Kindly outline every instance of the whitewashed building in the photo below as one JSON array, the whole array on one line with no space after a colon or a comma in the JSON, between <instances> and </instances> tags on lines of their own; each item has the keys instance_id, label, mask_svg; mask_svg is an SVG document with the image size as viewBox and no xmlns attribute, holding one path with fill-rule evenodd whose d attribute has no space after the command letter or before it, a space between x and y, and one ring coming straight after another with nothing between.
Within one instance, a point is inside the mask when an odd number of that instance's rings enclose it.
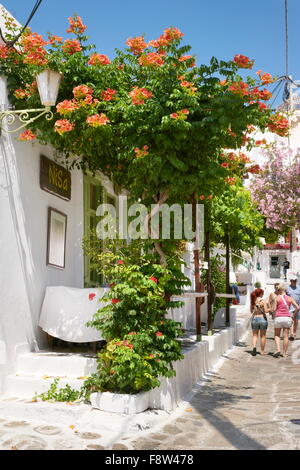
<instances>
[{"instance_id":1,"label":"whitewashed building","mask_svg":"<svg viewBox=\"0 0 300 470\"><path fill-rule=\"evenodd\" d=\"M44 146L36 142L18 142L18 133L9 133L7 124L3 120L0 142L0 394L6 393L16 397L22 387L22 396L32 396L35 390L40 392L49 389L49 382L40 380L42 375L83 376L89 375L95 369L95 360L77 357L63 360L59 357L44 356L39 352L47 347L47 333L64 341L89 342L101 339L98 332L86 327L85 323L99 307L97 301L102 296L104 288L96 288L102 281L90 267L88 258L83 255L82 241L97 224L97 208L100 202L108 202L117 206L118 202L112 183L100 173L94 176L84 174L79 170L68 171L61 158L57 159L56 151L50 146ZM195 298L186 298L185 306L172 313L175 319L181 321L186 329L195 328ZM9 106L6 78L0 75L0 110L7 110ZM191 253L187 253L185 273L192 280L194 276ZM234 342L235 334L232 329L230 342L223 345L222 353ZM0 27L5 34L5 29L0 6ZM202 308L202 321L206 321L206 303ZM75 386L81 386L80 381L67 381ZM231 313L236 314L233 306Z\"/></svg>"},{"instance_id":2,"label":"whitewashed building","mask_svg":"<svg viewBox=\"0 0 300 470\"><path fill-rule=\"evenodd\" d=\"M99 219L96 214L99 203L112 203L118 211L118 200L112 183L98 171L96 175L86 174L77 169L69 171L63 160L50 145L45 146L35 142L21 142L17 139L20 132L7 132L15 129L4 119L1 124L0 147L0 393L32 397L35 391L41 392L49 389L49 382L40 380L43 374L71 376L70 384L79 387L83 382L74 381L74 376L87 376L96 369L95 359L76 356L67 358L45 355L40 351L50 351L47 334L65 341L77 343L95 342L101 339L100 333L85 324L100 307L99 300L107 287L101 287L101 278L90 267L89 260L84 254L82 247L83 238L89 236L90 230L95 228ZM187 299L185 307L173 313L178 321L183 321L185 328L195 327L195 299ZM0 75L0 107L2 111L9 110L9 104L6 77ZM2 14L4 8L0 3L0 26L5 37L5 26ZM193 279L193 270L186 268L186 274ZM19 127L17 120L13 125Z\"/></svg>"},{"instance_id":3,"label":"whitewashed building","mask_svg":"<svg viewBox=\"0 0 300 470\"><path fill-rule=\"evenodd\" d=\"M76 289L91 288L99 284L96 273L89 268L89 260L83 255L82 244L83 237L88 235L90 229L96 226L96 209L100 202L113 202L117 199L112 184L99 173L97 176L85 175L79 170L68 171L60 161L55 163L56 154L52 146L43 146L36 142L18 142L19 133L7 132L10 128L3 119L0 140L0 395L3 388L5 377L15 370L17 359L20 355L32 351L37 351L47 345L46 335L39 325L41 310L47 287L53 286L71 288L68 295L76 295ZM2 111L9 108L6 77L0 76L0 105ZM85 320L84 315L78 321L77 329L78 337L82 336L81 341L88 341L83 332ZM89 316L98 309L97 303L90 303L87 297ZM1 30L5 34L5 26L0 13ZM53 290L52 297L56 298L60 291ZM66 333L62 339L71 340ZM69 300L65 291L62 296ZM89 291L83 290L85 298ZM77 314L83 308L78 306Z\"/></svg>"},{"instance_id":4,"label":"whitewashed building","mask_svg":"<svg viewBox=\"0 0 300 470\"><path fill-rule=\"evenodd\" d=\"M295 248L293 252L290 251L290 244L289 240L279 236L277 243L271 244L265 244L262 250L256 251L255 256L255 263L262 271L266 273L267 278L276 279L283 278L283 262L287 259L290 263L290 270L292 274L300 273L300 234L298 229L292 233L295 238ZM300 153L300 99L299 92L297 91L292 93L289 105L289 109L293 109L293 113L290 119L290 134L289 138L285 137L281 137L269 132L265 133L255 133L256 140L266 139L267 143L275 142L291 149L292 151ZM264 162L264 156L259 148L251 151L251 157L255 163L262 165ZM278 110L287 111L287 104L284 103L278 107ZM247 180L247 187L250 181Z\"/></svg>"},{"instance_id":5,"label":"whitewashed building","mask_svg":"<svg viewBox=\"0 0 300 470\"><path fill-rule=\"evenodd\" d=\"M115 198L112 185L100 177L84 176L80 170L68 171L54 163L55 151L49 146L43 146L37 143L26 143L18 141L15 134L9 134L3 130L0 139L0 323L0 380L12 368L18 355L22 352L36 350L45 345L45 336L38 325L42 304L47 286L62 286L79 288L96 286L98 281L94 272L90 271L88 260L84 258L82 247L82 239L96 224L96 209L101 199ZM64 176L68 175L70 183L70 200L61 196L60 179L51 177L51 166L53 173L58 172ZM8 102L5 77L0 77L0 95L1 105ZM44 161L48 164L49 185L41 187L41 177ZM57 235L50 223L57 225L60 231ZM53 189L49 192L49 186Z\"/></svg>"}]
</instances>

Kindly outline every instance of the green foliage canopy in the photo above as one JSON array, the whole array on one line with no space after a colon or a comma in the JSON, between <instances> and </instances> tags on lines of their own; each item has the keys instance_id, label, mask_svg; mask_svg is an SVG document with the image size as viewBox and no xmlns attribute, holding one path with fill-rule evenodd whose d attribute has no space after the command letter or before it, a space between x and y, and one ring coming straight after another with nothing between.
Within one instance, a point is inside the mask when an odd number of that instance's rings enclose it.
<instances>
[{"instance_id":1,"label":"green foliage canopy","mask_svg":"<svg viewBox=\"0 0 300 470\"><path fill-rule=\"evenodd\" d=\"M66 40L49 35L48 42L35 33L27 32L21 40L17 51L3 51L0 69L7 77L12 100L17 108L38 107L39 101L34 82L34 76L44 68L50 68L58 71L63 75L54 123L41 119L31 124L30 128L42 143L50 143L61 153L68 156L70 164L96 171L100 170L116 183L128 189L134 197L147 201L167 190L169 197L179 202L189 202L205 190L207 195L220 193L228 186L227 177L232 175L222 164L223 160L222 153L225 148L236 149L246 144L249 149L255 142L246 136L249 126L256 126L263 131L270 123L271 113L261 102L269 97L264 90L259 90L266 82L260 78L256 80L248 76L246 83L238 73L239 68L251 68L252 62L243 56L236 56L235 60L227 62L212 58L210 64L195 66L195 58L189 54L191 47L181 44L183 34L176 28L169 28L156 40L145 44L143 36L126 41L129 47L123 51L116 50L116 57L112 60L96 52L85 34L85 27L79 17L70 18L69 33L74 34L76 39Z\"/></svg>"}]
</instances>

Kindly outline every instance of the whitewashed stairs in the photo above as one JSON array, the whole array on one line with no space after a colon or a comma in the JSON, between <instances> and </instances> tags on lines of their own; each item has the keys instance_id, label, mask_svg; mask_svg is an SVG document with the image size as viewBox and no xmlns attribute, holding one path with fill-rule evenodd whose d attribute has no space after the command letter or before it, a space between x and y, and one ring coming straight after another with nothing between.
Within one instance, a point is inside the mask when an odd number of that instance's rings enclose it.
<instances>
[{"instance_id":1,"label":"whitewashed stairs","mask_svg":"<svg viewBox=\"0 0 300 470\"><path fill-rule=\"evenodd\" d=\"M83 384L86 377L96 371L96 359L93 355L85 354L44 351L23 354L19 356L17 362L16 373L8 376L5 383L4 392L4 396L23 398L33 398L36 394L38 395L49 390L51 384L56 377L60 378L57 388L61 388L68 384L74 389L79 390Z\"/></svg>"}]
</instances>

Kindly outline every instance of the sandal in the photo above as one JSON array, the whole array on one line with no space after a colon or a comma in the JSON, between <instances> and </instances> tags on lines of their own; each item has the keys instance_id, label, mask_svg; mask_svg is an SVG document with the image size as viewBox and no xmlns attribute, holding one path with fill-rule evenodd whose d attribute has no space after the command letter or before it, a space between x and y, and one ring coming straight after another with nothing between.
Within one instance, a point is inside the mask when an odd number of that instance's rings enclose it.
<instances>
[{"instance_id":1,"label":"sandal","mask_svg":"<svg viewBox=\"0 0 300 470\"><path fill-rule=\"evenodd\" d=\"M277 358L281 356L281 353L282 352L278 351L272 355L274 356L272 357Z\"/></svg>"}]
</instances>

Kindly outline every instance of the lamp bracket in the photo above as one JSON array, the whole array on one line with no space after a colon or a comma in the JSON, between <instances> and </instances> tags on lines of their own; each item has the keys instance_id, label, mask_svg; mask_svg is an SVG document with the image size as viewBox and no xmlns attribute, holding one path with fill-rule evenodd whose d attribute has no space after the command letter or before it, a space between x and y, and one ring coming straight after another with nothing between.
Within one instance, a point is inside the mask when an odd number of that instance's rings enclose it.
<instances>
[{"instance_id":1,"label":"lamp bracket","mask_svg":"<svg viewBox=\"0 0 300 470\"><path fill-rule=\"evenodd\" d=\"M53 120L53 113L50 107L46 107L44 108L33 109L21 110L12 110L0 111L0 129L6 132L10 133L17 132L39 118L44 115L46 120ZM7 126L11 126L16 122L16 118L18 118L21 124L19 127L12 129L7 129ZM31 118L32 113L39 113L32 117ZM2 126L5 122L6 126Z\"/></svg>"}]
</instances>

